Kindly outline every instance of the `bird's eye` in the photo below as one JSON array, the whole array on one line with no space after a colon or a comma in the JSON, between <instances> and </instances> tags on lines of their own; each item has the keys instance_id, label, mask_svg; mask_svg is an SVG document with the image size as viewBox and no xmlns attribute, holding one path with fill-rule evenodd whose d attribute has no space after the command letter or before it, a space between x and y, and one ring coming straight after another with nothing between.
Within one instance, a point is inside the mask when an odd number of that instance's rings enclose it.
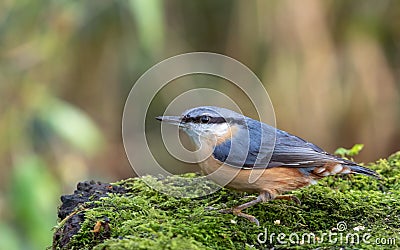
<instances>
[{"instance_id":1,"label":"bird's eye","mask_svg":"<svg viewBox=\"0 0 400 250\"><path fill-rule=\"evenodd\" d=\"M208 116L201 116L200 118L200 122L205 124L209 122L210 121L210 117Z\"/></svg>"}]
</instances>

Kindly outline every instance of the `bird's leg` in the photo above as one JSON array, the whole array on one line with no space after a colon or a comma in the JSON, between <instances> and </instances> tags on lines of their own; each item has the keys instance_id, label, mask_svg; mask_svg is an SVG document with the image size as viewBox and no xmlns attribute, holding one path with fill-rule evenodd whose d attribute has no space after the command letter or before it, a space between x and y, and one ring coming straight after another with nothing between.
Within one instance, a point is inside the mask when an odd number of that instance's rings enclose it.
<instances>
[{"instance_id":1,"label":"bird's leg","mask_svg":"<svg viewBox=\"0 0 400 250\"><path fill-rule=\"evenodd\" d=\"M253 216L242 212L242 210L243 210L252 206L256 204L261 202L265 202L272 199L271 194L270 194L266 192L262 192L257 198L251 201L238 206L230 209L220 210L220 212L225 213L231 213L237 216L243 217L254 223L256 223L258 227L259 225L259 221Z\"/></svg>"},{"instance_id":2,"label":"bird's leg","mask_svg":"<svg viewBox=\"0 0 400 250\"><path fill-rule=\"evenodd\" d=\"M279 195L274 198L275 199L280 199L290 201L292 201L299 205L301 205L301 202L296 196L292 195Z\"/></svg>"}]
</instances>

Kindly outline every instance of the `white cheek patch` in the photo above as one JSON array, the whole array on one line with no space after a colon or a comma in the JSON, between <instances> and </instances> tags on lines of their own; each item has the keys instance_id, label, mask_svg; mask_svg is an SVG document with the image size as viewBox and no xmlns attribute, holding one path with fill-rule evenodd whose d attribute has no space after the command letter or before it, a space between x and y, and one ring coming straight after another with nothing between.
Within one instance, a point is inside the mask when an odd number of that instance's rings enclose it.
<instances>
[{"instance_id":1,"label":"white cheek patch","mask_svg":"<svg viewBox=\"0 0 400 250\"><path fill-rule=\"evenodd\" d=\"M214 134L217 136L223 136L227 133L229 132L230 126L226 123L222 123L218 124L215 124L212 129Z\"/></svg>"}]
</instances>

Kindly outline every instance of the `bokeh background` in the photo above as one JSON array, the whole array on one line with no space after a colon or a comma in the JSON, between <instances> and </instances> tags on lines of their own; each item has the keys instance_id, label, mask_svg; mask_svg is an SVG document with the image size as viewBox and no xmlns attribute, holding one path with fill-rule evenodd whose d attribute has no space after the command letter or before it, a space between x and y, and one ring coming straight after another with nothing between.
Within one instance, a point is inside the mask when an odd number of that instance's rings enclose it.
<instances>
[{"instance_id":1,"label":"bokeh background","mask_svg":"<svg viewBox=\"0 0 400 250\"><path fill-rule=\"evenodd\" d=\"M78 181L92 179L104 181L114 181L134 175L125 155L121 137L121 121L124 103L133 84L147 69L166 58L186 52L205 51L221 53L237 59L256 73L268 91L275 108L278 127L307 139L332 152L338 147L349 147L358 142L366 145L356 160L362 162L374 161L400 149L400 2L387 0L323 1L313 0L251 1L219 0L187 1L183 0L83 1L53 0L7 0L0 3L0 249L42 249L51 244L52 228L55 224L59 196L64 193L71 193ZM180 87L171 83L155 104L154 114L163 111L168 103L168 94L179 94ZM189 87L208 86L223 91L225 87L216 83L188 80ZM156 122L149 127L160 130Z\"/></svg>"}]
</instances>

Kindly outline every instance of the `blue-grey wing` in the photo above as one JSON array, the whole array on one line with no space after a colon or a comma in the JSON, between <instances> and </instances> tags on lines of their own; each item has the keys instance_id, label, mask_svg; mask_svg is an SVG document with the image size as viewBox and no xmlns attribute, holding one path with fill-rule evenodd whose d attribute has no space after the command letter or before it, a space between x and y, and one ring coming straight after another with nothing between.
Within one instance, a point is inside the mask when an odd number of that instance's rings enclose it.
<instances>
[{"instance_id":1,"label":"blue-grey wing","mask_svg":"<svg viewBox=\"0 0 400 250\"><path fill-rule=\"evenodd\" d=\"M345 163L344 160L330 154L329 154L319 147L298 137L281 130L277 130L275 147L271 158L269 164L268 162L268 167L281 166L303 167L312 166L322 166L329 162Z\"/></svg>"},{"instance_id":2,"label":"blue-grey wing","mask_svg":"<svg viewBox=\"0 0 400 250\"><path fill-rule=\"evenodd\" d=\"M249 119L247 122L248 131L242 129L240 134L222 144L217 146L214 151L214 156L221 161L235 167L246 168L269 168L282 166L293 167L313 167L322 166L328 162L333 162L344 163L342 159L329 154L317 146L298 137L281 130L272 127L254 120Z\"/></svg>"},{"instance_id":3,"label":"blue-grey wing","mask_svg":"<svg viewBox=\"0 0 400 250\"><path fill-rule=\"evenodd\" d=\"M243 133L239 136L233 136L232 140L228 140L224 143L217 146L214 151L214 157L225 163L235 167L247 169L262 168L287 167L298 168L305 173L311 173L315 168L324 166L331 163L336 163L347 167L350 173L357 173L374 177L379 179L380 177L376 172L367 168L358 165L351 161L329 154L317 146L298 137L290 134L286 132L252 120L248 122L250 131L249 133L242 129L241 133L246 132L247 138Z\"/></svg>"}]
</instances>

